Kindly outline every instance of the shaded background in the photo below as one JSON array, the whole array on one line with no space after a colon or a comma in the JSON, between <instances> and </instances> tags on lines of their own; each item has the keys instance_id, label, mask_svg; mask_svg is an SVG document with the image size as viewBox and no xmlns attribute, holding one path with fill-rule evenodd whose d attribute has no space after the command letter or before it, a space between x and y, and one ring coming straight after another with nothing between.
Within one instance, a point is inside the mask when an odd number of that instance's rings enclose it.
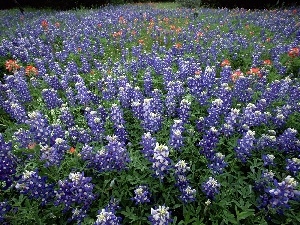
<instances>
[{"instance_id":1,"label":"shaded background","mask_svg":"<svg viewBox=\"0 0 300 225\"><path fill-rule=\"evenodd\" d=\"M149 0L96 0L17 0L22 7L47 8L64 10L77 8L84 7L98 7L103 6L107 4L118 4L140 2L149 2ZM272 8L290 6L299 5L300 1L290 0L228 0L202 0L201 3L211 7L223 7L232 8L236 7L250 9L257 9ZM18 6L13 0L0 0L0 9L10 9ZM173 2L170 0L153 0L150 2Z\"/></svg>"}]
</instances>

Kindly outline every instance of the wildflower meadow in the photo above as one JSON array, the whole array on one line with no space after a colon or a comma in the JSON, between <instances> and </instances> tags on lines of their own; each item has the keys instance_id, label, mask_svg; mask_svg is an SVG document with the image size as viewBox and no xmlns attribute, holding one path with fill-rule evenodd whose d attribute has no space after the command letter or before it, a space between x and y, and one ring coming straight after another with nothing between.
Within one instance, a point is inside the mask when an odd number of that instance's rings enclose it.
<instances>
[{"instance_id":1,"label":"wildflower meadow","mask_svg":"<svg viewBox=\"0 0 300 225\"><path fill-rule=\"evenodd\" d=\"M65 11L43 10L25 10L24 16L17 10L0 10L0 223L16 225L25 224L92 224L99 225L128 224L141 225L146 224L159 225L176 224L180 225L233 224L300 224L300 82L300 8L261 10L168 7L164 8L156 3L113 6L109 5L95 9L81 9Z\"/></svg>"}]
</instances>

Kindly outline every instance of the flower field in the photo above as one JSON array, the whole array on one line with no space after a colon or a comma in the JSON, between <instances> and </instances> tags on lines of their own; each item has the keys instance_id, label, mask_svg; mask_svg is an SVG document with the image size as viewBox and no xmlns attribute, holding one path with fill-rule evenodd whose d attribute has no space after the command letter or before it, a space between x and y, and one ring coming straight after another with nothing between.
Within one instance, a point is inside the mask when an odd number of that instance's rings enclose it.
<instances>
[{"instance_id":1,"label":"flower field","mask_svg":"<svg viewBox=\"0 0 300 225\"><path fill-rule=\"evenodd\" d=\"M71 11L29 10L23 15L14 10L0 10L0 224L94 224L98 225L121 224L151 224L155 225L176 224L300 224L300 82L300 8L280 10L211 9L161 8L154 4L132 4L121 6L108 6L98 9L82 9Z\"/></svg>"}]
</instances>

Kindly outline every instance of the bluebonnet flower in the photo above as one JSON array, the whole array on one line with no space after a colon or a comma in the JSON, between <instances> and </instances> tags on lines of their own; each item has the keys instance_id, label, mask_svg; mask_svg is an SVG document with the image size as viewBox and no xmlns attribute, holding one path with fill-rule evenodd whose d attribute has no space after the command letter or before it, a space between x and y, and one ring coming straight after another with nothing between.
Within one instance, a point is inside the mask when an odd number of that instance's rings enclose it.
<instances>
[{"instance_id":1,"label":"bluebonnet flower","mask_svg":"<svg viewBox=\"0 0 300 225\"><path fill-rule=\"evenodd\" d=\"M264 162L264 166L275 166L274 160L275 158L275 156L271 154L266 154L268 155L262 155L262 158Z\"/></svg>"},{"instance_id":2,"label":"bluebonnet flower","mask_svg":"<svg viewBox=\"0 0 300 225\"><path fill-rule=\"evenodd\" d=\"M135 202L136 205L144 203L150 202L150 198L149 198L150 193L147 186L141 185L137 187L134 191L135 196L131 199Z\"/></svg>"},{"instance_id":3,"label":"bluebonnet flower","mask_svg":"<svg viewBox=\"0 0 300 225\"><path fill-rule=\"evenodd\" d=\"M239 121L240 115L240 110L238 109L232 108L231 110L225 118L225 122L222 127L221 130L221 131L225 136L229 136L232 135Z\"/></svg>"},{"instance_id":4,"label":"bluebonnet flower","mask_svg":"<svg viewBox=\"0 0 300 225\"><path fill-rule=\"evenodd\" d=\"M119 87L118 97L118 101L119 100L122 107L124 108L128 108L130 105L131 99L131 86L128 87L129 84L125 84L127 85L124 88L123 86ZM128 90L129 88L130 90Z\"/></svg>"},{"instance_id":5,"label":"bluebonnet flower","mask_svg":"<svg viewBox=\"0 0 300 225\"><path fill-rule=\"evenodd\" d=\"M247 103L251 101L252 100L254 91L251 88L251 79L247 77L241 76L240 75L236 82L233 91L233 97L234 97L240 102Z\"/></svg>"},{"instance_id":6,"label":"bluebonnet flower","mask_svg":"<svg viewBox=\"0 0 300 225\"><path fill-rule=\"evenodd\" d=\"M113 77L111 76L106 76L104 79L104 83L102 91L103 99L105 100L109 100L107 101L114 99L115 95L116 97L116 92L115 81Z\"/></svg>"},{"instance_id":7,"label":"bluebonnet flower","mask_svg":"<svg viewBox=\"0 0 300 225\"><path fill-rule=\"evenodd\" d=\"M111 112L109 117L114 124L115 125L125 125L125 121L123 117L123 112L121 108L116 104L112 104L111 108Z\"/></svg>"},{"instance_id":8,"label":"bluebonnet flower","mask_svg":"<svg viewBox=\"0 0 300 225\"><path fill-rule=\"evenodd\" d=\"M278 183L278 182L275 178L274 181L274 188L267 188L266 191L269 197L268 205L276 210L277 213L282 214L284 210L290 208L289 204L289 201L295 199L300 196L300 192L295 190L298 184L298 183L293 177L289 176L287 176L282 182Z\"/></svg>"},{"instance_id":9,"label":"bluebonnet flower","mask_svg":"<svg viewBox=\"0 0 300 225\"><path fill-rule=\"evenodd\" d=\"M80 81L75 83L75 87L77 91L76 99L77 99L79 104L84 105L86 105L90 103L91 101L91 91L89 90L88 89L84 83L84 81L80 80Z\"/></svg>"},{"instance_id":10,"label":"bluebonnet flower","mask_svg":"<svg viewBox=\"0 0 300 225\"><path fill-rule=\"evenodd\" d=\"M12 143L10 142L5 142L5 141L2 134L0 133L0 180L0 184L2 183L3 190L4 189L9 188L13 182L15 178L16 169L17 165L17 159L12 153Z\"/></svg>"},{"instance_id":11,"label":"bluebonnet flower","mask_svg":"<svg viewBox=\"0 0 300 225\"><path fill-rule=\"evenodd\" d=\"M176 150L180 150L183 145L183 140L182 131L179 129L171 129L170 137L170 141L169 142L170 146Z\"/></svg>"},{"instance_id":12,"label":"bluebonnet flower","mask_svg":"<svg viewBox=\"0 0 300 225\"><path fill-rule=\"evenodd\" d=\"M229 164L224 161L225 157L222 153L218 152L217 152L209 159L208 168L210 168L214 174L222 174L225 168Z\"/></svg>"},{"instance_id":13,"label":"bluebonnet flower","mask_svg":"<svg viewBox=\"0 0 300 225\"><path fill-rule=\"evenodd\" d=\"M300 142L298 138L296 137L297 133L297 130L291 128L287 128L282 135L280 135L277 139L277 143L280 151L282 151L286 153L295 154L299 153L300 149Z\"/></svg>"},{"instance_id":14,"label":"bluebonnet flower","mask_svg":"<svg viewBox=\"0 0 300 225\"><path fill-rule=\"evenodd\" d=\"M97 151L94 151L94 148L87 145L87 144L82 148L81 153L80 153L83 160L87 161L89 167L90 167L94 168L100 172L105 171L117 170L118 171L126 169L127 164L130 160L128 152L127 153L126 148L122 142L118 141L118 137L116 136L108 136L106 139L108 140L108 144L104 147Z\"/></svg>"},{"instance_id":15,"label":"bluebonnet flower","mask_svg":"<svg viewBox=\"0 0 300 225\"><path fill-rule=\"evenodd\" d=\"M152 136L150 132L148 132L143 134L141 144L143 147L143 149L141 151L147 160L148 159L150 162L153 156L154 150L154 149L156 145L156 138Z\"/></svg>"},{"instance_id":16,"label":"bluebonnet flower","mask_svg":"<svg viewBox=\"0 0 300 225\"><path fill-rule=\"evenodd\" d=\"M169 207L167 207L163 205L164 206L160 206L153 208L155 209L151 208L151 216L149 216L149 220L151 224L152 225L166 225L171 224L172 220L171 217L171 213L169 211Z\"/></svg>"},{"instance_id":17,"label":"bluebonnet flower","mask_svg":"<svg viewBox=\"0 0 300 225\"><path fill-rule=\"evenodd\" d=\"M207 130L199 144L199 145L202 149L201 148L200 153L204 155L207 159L211 158L215 153L215 148L219 140L219 134L218 130L214 127L212 127L208 130Z\"/></svg>"},{"instance_id":18,"label":"bluebonnet flower","mask_svg":"<svg viewBox=\"0 0 300 225\"><path fill-rule=\"evenodd\" d=\"M74 126L75 126L75 122L74 117L70 111L67 105L66 104L62 104L61 109L60 107L61 115L59 117L60 121L64 124L64 126L68 129Z\"/></svg>"},{"instance_id":19,"label":"bluebonnet flower","mask_svg":"<svg viewBox=\"0 0 300 225\"><path fill-rule=\"evenodd\" d=\"M149 97L152 91L153 87L153 83L150 70L147 70L144 75L144 89L145 95Z\"/></svg>"},{"instance_id":20,"label":"bluebonnet flower","mask_svg":"<svg viewBox=\"0 0 300 225\"><path fill-rule=\"evenodd\" d=\"M300 159L298 158L293 158L291 159L287 159L286 161L287 165L286 166L286 170L290 171L294 176L297 176L299 174L300 170Z\"/></svg>"},{"instance_id":21,"label":"bluebonnet flower","mask_svg":"<svg viewBox=\"0 0 300 225\"><path fill-rule=\"evenodd\" d=\"M96 223L95 221L94 225L120 225L121 223L121 218L116 216L114 211L112 211L108 209L101 209L103 210L99 210L98 213Z\"/></svg>"},{"instance_id":22,"label":"bluebonnet flower","mask_svg":"<svg viewBox=\"0 0 300 225\"><path fill-rule=\"evenodd\" d=\"M77 142L84 143L84 144L87 143L91 142L92 138L91 134L90 133L89 129L83 128L76 125L73 127L69 128L67 133L69 137L72 144L75 145L76 145Z\"/></svg>"},{"instance_id":23,"label":"bluebonnet flower","mask_svg":"<svg viewBox=\"0 0 300 225\"><path fill-rule=\"evenodd\" d=\"M252 151L254 148L254 144L256 140L255 137L255 132L250 130L244 134L242 139L239 139L237 145L234 150L235 150L237 157L242 163L246 163L248 158L251 156Z\"/></svg>"},{"instance_id":24,"label":"bluebonnet flower","mask_svg":"<svg viewBox=\"0 0 300 225\"><path fill-rule=\"evenodd\" d=\"M70 172L68 179L58 181L58 190L54 190L55 197L54 201L54 205L58 206L59 205L64 205L63 214L73 208L79 207L83 210L88 210L93 202L96 198L96 196L93 192L94 185L91 183L92 177L84 177L84 173L76 172ZM79 217L73 217L78 221ZM72 221L72 218L68 219Z\"/></svg>"},{"instance_id":25,"label":"bluebonnet flower","mask_svg":"<svg viewBox=\"0 0 300 225\"><path fill-rule=\"evenodd\" d=\"M24 106L20 104L17 100L9 101L7 100L2 103L3 104L3 108L11 117L17 121L17 123L26 123L24 122L28 119L27 115L27 112Z\"/></svg>"},{"instance_id":26,"label":"bluebonnet flower","mask_svg":"<svg viewBox=\"0 0 300 225\"><path fill-rule=\"evenodd\" d=\"M154 176L158 177L162 181L164 177L166 173L167 174L170 167L169 151L168 147L164 145L160 145L159 143L156 143L156 145L154 149L152 161L152 168L155 172Z\"/></svg>"},{"instance_id":27,"label":"bluebonnet flower","mask_svg":"<svg viewBox=\"0 0 300 225\"><path fill-rule=\"evenodd\" d=\"M43 76L43 78L49 86L55 90L57 90L61 89L61 86L59 80L57 76L45 74L45 76Z\"/></svg>"},{"instance_id":28,"label":"bluebonnet flower","mask_svg":"<svg viewBox=\"0 0 300 225\"><path fill-rule=\"evenodd\" d=\"M187 123L189 119L190 113L190 109L191 103L188 99L184 99L180 102L180 106L178 110L178 115L180 119L181 119L183 123Z\"/></svg>"},{"instance_id":29,"label":"bluebonnet flower","mask_svg":"<svg viewBox=\"0 0 300 225\"><path fill-rule=\"evenodd\" d=\"M210 178L205 182L202 183L202 192L206 195L208 199L213 200L214 200L215 196L215 195L219 193L220 183L218 183L218 181L212 177L208 177Z\"/></svg>"},{"instance_id":30,"label":"bluebonnet flower","mask_svg":"<svg viewBox=\"0 0 300 225\"><path fill-rule=\"evenodd\" d=\"M22 128L19 129L15 132L14 133L13 138L17 143L20 148L27 148L30 143L33 143L33 138L31 136L31 132L28 130L26 130Z\"/></svg>"},{"instance_id":31,"label":"bluebonnet flower","mask_svg":"<svg viewBox=\"0 0 300 225\"><path fill-rule=\"evenodd\" d=\"M47 167L56 165L59 166L65 154L70 148L70 147L67 142L63 139L61 138L57 138L54 145L50 147L51 146L45 145L41 145L41 155L40 157L42 161L45 161L45 167Z\"/></svg>"},{"instance_id":32,"label":"bluebonnet flower","mask_svg":"<svg viewBox=\"0 0 300 225\"><path fill-rule=\"evenodd\" d=\"M143 108L143 127L146 131L151 132L156 132L161 129L162 123L162 117L159 113L155 113L153 107L153 99L151 98L149 99L144 99Z\"/></svg>"},{"instance_id":33,"label":"bluebonnet flower","mask_svg":"<svg viewBox=\"0 0 300 225\"><path fill-rule=\"evenodd\" d=\"M281 128L286 124L287 120L292 112L291 110L291 106L289 105L285 105L282 107L278 107L273 111L275 111L275 115L272 117L271 117L274 124L277 128Z\"/></svg>"},{"instance_id":34,"label":"bluebonnet flower","mask_svg":"<svg viewBox=\"0 0 300 225\"><path fill-rule=\"evenodd\" d=\"M68 101L68 105L73 106L75 106L76 102L76 99L75 94L72 88L71 87L67 87L69 88L66 88L66 96Z\"/></svg>"},{"instance_id":35,"label":"bluebonnet flower","mask_svg":"<svg viewBox=\"0 0 300 225\"><path fill-rule=\"evenodd\" d=\"M174 94L167 94L166 97L165 102L166 112L168 116L174 116L176 112L176 108L177 104L176 98Z\"/></svg>"},{"instance_id":36,"label":"bluebonnet flower","mask_svg":"<svg viewBox=\"0 0 300 225\"><path fill-rule=\"evenodd\" d=\"M96 111L87 111L85 114L85 116L87 120L88 126L90 127L91 133L93 136L94 141L99 141L103 139L105 129L104 128L104 120L103 122L98 112Z\"/></svg>"},{"instance_id":37,"label":"bluebonnet flower","mask_svg":"<svg viewBox=\"0 0 300 225\"><path fill-rule=\"evenodd\" d=\"M132 101L131 106L133 114L137 119L142 120L143 118L143 106L141 102L139 101Z\"/></svg>"},{"instance_id":38,"label":"bluebonnet flower","mask_svg":"<svg viewBox=\"0 0 300 225\"><path fill-rule=\"evenodd\" d=\"M179 160L178 163L175 164L175 171L176 185L179 189L181 193L182 194L178 197L185 203L188 203L194 201L195 199L196 194L196 190L194 189L190 186L186 176L187 176L186 173L191 170L187 163L183 160Z\"/></svg>"},{"instance_id":39,"label":"bluebonnet flower","mask_svg":"<svg viewBox=\"0 0 300 225\"><path fill-rule=\"evenodd\" d=\"M0 223L4 224L5 225L6 223L5 215L13 208L10 206L8 201L2 201L4 202L0 202Z\"/></svg>"},{"instance_id":40,"label":"bluebonnet flower","mask_svg":"<svg viewBox=\"0 0 300 225\"><path fill-rule=\"evenodd\" d=\"M24 194L31 198L40 200L42 206L52 201L54 194L53 184L48 184L47 181L47 176L42 177L38 174L38 170L34 171L29 171L25 170L25 172L23 172L22 176L17 182L15 186L16 189L22 194Z\"/></svg>"},{"instance_id":41,"label":"bluebonnet flower","mask_svg":"<svg viewBox=\"0 0 300 225\"><path fill-rule=\"evenodd\" d=\"M270 186L270 185L274 180L274 174L271 169L270 171L268 170L263 170L261 174L261 177L256 181L255 182L254 189L259 192L261 193L264 192L265 188L269 186Z\"/></svg>"},{"instance_id":42,"label":"bluebonnet flower","mask_svg":"<svg viewBox=\"0 0 300 225\"><path fill-rule=\"evenodd\" d=\"M263 123L266 123L266 119L264 118L264 114L260 111L257 108L254 104L250 103L248 103L246 107L244 109L241 117L240 118L240 124L250 126L248 127L258 126Z\"/></svg>"},{"instance_id":43,"label":"bluebonnet flower","mask_svg":"<svg viewBox=\"0 0 300 225\"><path fill-rule=\"evenodd\" d=\"M61 106L63 102L59 97L57 91L53 89L43 89L42 92L42 96L46 105L48 109L53 109Z\"/></svg>"},{"instance_id":44,"label":"bluebonnet flower","mask_svg":"<svg viewBox=\"0 0 300 225\"><path fill-rule=\"evenodd\" d=\"M5 77L5 83L9 89L10 90L14 93L19 103L20 102L21 104L32 101L32 97L30 93L28 85L23 75L24 74L19 74L18 72L13 75L10 75Z\"/></svg>"},{"instance_id":45,"label":"bluebonnet flower","mask_svg":"<svg viewBox=\"0 0 300 225\"><path fill-rule=\"evenodd\" d=\"M231 66L225 66L223 67L222 68L222 69L220 73L221 81L220 79L221 83L226 83L230 82L232 73L232 70Z\"/></svg>"},{"instance_id":46,"label":"bluebonnet flower","mask_svg":"<svg viewBox=\"0 0 300 225\"><path fill-rule=\"evenodd\" d=\"M271 130L270 129L269 134L262 134L262 136L258 139L256 149L259 150L263 150L265 148L271 148L275 149L277 148L276 133L275 131Z\"/></svg>"},{"instance_id":47,"label":"bluebonnet flower","mask_svg":"<svg viewBox=\"0 0 300 225\"><path fill-rule=\"evenodd\" d=\"M214 99L209 109L208 110L209 115L205 118L205 125L208 127L216 126L218 124L219 118L223 111L222 109L223 101L224 100L218 99Z\"/></svg>"},{"instance_id":48,"label":"bluebonnet flower","mask_svg":"<svg viewBox=\"0 0 300 225\"><path fill-rule=\"evenodd\" d=\"M163 94L162 94L161 90L157 89L155 89L151 92L152 104L152 108L155 113L162 113L164 109L163 104L162 98Z\"/></svg>"}]
</instances>

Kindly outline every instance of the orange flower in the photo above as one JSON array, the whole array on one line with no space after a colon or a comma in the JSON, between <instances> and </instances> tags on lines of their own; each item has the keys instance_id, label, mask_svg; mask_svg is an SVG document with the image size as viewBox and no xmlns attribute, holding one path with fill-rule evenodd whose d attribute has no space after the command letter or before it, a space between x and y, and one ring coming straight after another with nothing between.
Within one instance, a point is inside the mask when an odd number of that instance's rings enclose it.
<instances>
[{"instance_id":1,"label":"orange flower","mask_svg":"<svg viewBox=\"0 0 300 225\"><path fill-rule=\"evenodd\" d=\"M262 77L261 72L260 74L260 69L256 67L252 67L247 73L248 74L256 75L260 77Z\"/></svg>"},{"instance_id":2,"label":"orange flower","mask_svg":"<svg viewBox=\"0 0 300 225\"><path fill-rule=\"evenodd\" d=\"M270 42L271 40L271 38L267 38L266 41L266 42Z\"/></svg>"},{"instance_id":3,"label":"orange flower","mask_svg":"<svg viewBox=\"0 0 300 225\"><path fill-rule=\"evenodd\" d=\"M21 67L18 65L16 60L7 60L5 63L5 65L6 69L10 72L14 72Z\"/></svg>"},{"instance_id":4,"label":"orange flower","mask_svg":"<svg viewBox=\"0 0 300 225\"><path fill-rule=\"evenodd\" d=\"M271 60L267 59L263 61L263 64L266 65L272 65L272 64Z\"/></svg>"},{"instance_id":5,"label":"orange flower","mask_svg":"<svg viewBox=\"0 0 300 225\"><path fill-rule=\"evenodd\" d=\"M196 70L195 73L195 75L200 75L201 74L201 70Z\"/></svg>"},{"instance_id":6,"label":"orange flower","mask_svg":"<svg viewBox=\"0 0 300 225\"><path fill-rule=\"evenodd\" d=\"M76 152L76 149L73 147L72 146L69 150L69 153L72 154Z\"/></svg>"},{"instance_id":7,"label":"orange flower","mask_svg":"<svg viewBox=\"0 0 300 225\"><path fill-rule=\"evenodd\" d=\"M47 28L48 30L48 25L49 25L47 21L48 20L42 20L41 24L42 28L46 30Z\"/></svg>"},{"instance_id":8,"label":"orange flower","mask_svg":"<svg viewBox=\"0 0 300 225\"><path fill-rule=\"evenodd\" d=\"M173 46L176 46L174 47L178 49L182 48L182 44L181 43L177 43Z\"/></svg>"},{"instance_id":9,"label":"orange flower","mask_svg":"<svg viewBox=\"0 0 300 225\"><path fill-rule=\"evenodd\" d=\"M28 149L32 150L33 149L34 149L37 144L33 142L34 143L29 143L28 145Z\"/></svg>"},{"instance_id":10,"label":"orange flower","mask_svg":"<svg viewBox=\"0 0 300 225\"><path fill-rule=\"evenodd\" d=\"M58 29L60 27L60 23L58 22L56 22L55 25Z\"/></svg>"},{"instance_id":11,"label":"orange flower","mask_svg":"<svg viewBox=\"0 0 300 225\"><path fill-rule=\"evenodd\" d=\"M298 56L299 56L300 52L300 48L298 47L293 47L295 48L291 48L288 53L289 57L294 58Z\"/></svg>"},{"instance_id":12,"label":"orange flower","mask_svg":"<svg viewBox=\"0 0 300 225\"><path fill-rule=\"evenodd\" d=\"M240 70L236 70L231 76L232 81L234 82L241 76L243 76L243 74Z\"/></svg>"},{"instance_id":13,"label":"orange flower","mask_svg":"<svg viewBox=\"0 0 300 225\"><path fill-rule=\"evenodd\" d=\"M145 40L141 39L138 41L140 45L144 45L144 41Z\"/></svg>"},{"instance_id":14,"label":"orange flower","mask_svg":"<svg viewBox=\"0 0 300 225\"><path fill-rule=\"evenodd\" d=\"M122 31L117 31L119 32L115 32L111 35L113 35L113 37L120 37L122 35Z\"/></svg>"},{"instance_id":15,"label":"orange flower","mask_svg":"<svg viewBox=\"0 0 300 225\"><path fill-rule=\"evenodd\" d=\"M226 59L222 61L221 66L222 67L226 66L230 66L231 64L229 60L227 59Z\"/></svg>"},{"instance_id":16,"label":"orange flower","mask_svg":"<svg viewBox=\"0 0 300 225\"><path fill-rule=\"evenodd\" d=\"M25 69L25 74L28 76L34 75L38 75L38 71L37 68L31 65L28 65Z\"/></svg>"}]
</instances>

